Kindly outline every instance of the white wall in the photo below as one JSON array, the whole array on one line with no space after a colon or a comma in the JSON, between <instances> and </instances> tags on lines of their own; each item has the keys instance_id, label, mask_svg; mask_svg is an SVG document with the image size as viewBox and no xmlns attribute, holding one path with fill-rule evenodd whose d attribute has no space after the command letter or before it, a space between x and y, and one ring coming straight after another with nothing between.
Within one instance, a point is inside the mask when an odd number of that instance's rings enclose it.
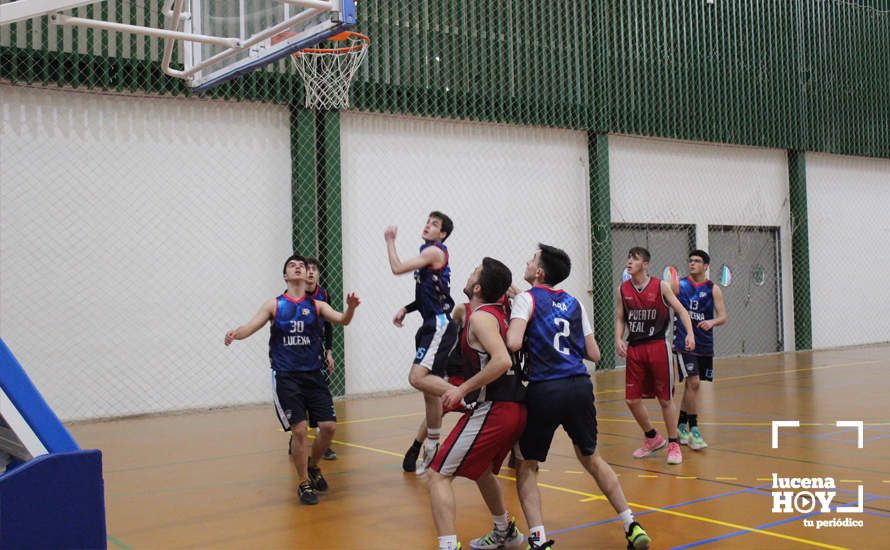
<instances>
[{"instance_id":1,"label":"white wall","mask_svg":"<svg viewBox=\"0 0 890 550\"><path fill-rule=\"evenodd\" d=\"M390 321L399 307L413 301L414 283L410 274L396 278L390 271L383 234L387 224L399 225L397 247L402 260L415 255L421 242L420 233L429 211L439 209L452 216L456 228L446 243L451 251L452 295L456 301L463 301L461 291L471 270L487 255L504 261L513 271L514 281L525 289L521 279L526 260L531 257L539 241L566 249L576 266L564 288L583 299L590 313L591 305L587 290L589 284L588 173L586 136L583 132L352 113L344 113L341 118L344 290L357 290L365 299L351 326L346 329L347 394L408 388L407 377L414 353L414 334L420 322L418 313L411 314L407 326L398 330Z\"/></svg>"},{"instance_id":2,"label":"white wall","mask_svg":"<svg viewBox=\"0 0 890 550\"><path fill-rule=\"evenodd\" d=\"M813 346L818 348L890 341L890 272L887 268L890 263L890 160L806 153L806 165Z\"/></svg>"},{"instance_id":3,"label":"white wall","mask_svg":"<svg viewBox=\"0 0 890 550\"><path fill-rule=\"evenodd\" d=\"M270 394L267 329L227 350L222 343L225 330L250 319L262 301L282 291L281 264L290 252L291 197L288 110L278 106L179 99L146 98L3 86L0 140L0 333L52 407L66 420L269 400Z\"/></svg>"},{"instance_id":4,"label":"white wall","mask_svg":"<svg viewBox=\"0 0 890 550\"><path fill-rule=\"evenodd\" d=\"M791 287L791 246L789 229L788 174L786 152L775 150L650 139L625 136L609 136L610 189L612 202L611 218L614 223L696 224L696 245L708 250L708 225L779 226L781 243L783 312L786 349L793 349L793 307Z\"/></svg>"}]
</instances>

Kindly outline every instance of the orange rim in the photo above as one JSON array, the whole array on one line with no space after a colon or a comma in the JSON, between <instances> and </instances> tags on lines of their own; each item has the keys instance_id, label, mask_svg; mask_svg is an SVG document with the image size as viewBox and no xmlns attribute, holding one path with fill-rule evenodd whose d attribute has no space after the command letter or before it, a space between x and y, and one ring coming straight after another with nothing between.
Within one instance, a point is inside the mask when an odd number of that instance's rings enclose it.
<instances>
[{"instance_id":1,"label":"orange rim","mask_svg":"<svg viewBox=\"0 0 890 550\"><path fill-rule=\"evenodd\" d=\"M358 52L370 45L370 37L356 32L345 31L326 39L329 41L336 41L336 42L348 40L360 40L361 42L346 47L336 48L306 48L293 54L293 56L298 57L304 53L319 54L340 54Z\"/></svg>"}]
</instances>

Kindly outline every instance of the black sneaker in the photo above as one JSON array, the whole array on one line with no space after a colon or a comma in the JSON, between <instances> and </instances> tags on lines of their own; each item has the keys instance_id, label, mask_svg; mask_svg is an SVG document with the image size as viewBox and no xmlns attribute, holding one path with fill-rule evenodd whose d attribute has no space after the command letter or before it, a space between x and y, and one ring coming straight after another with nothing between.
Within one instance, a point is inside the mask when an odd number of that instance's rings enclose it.
<instances>
[{"instance_id":1,"label":"black sneaker","mask_svg":"<svg viewBox=\"0 0 890 550\"><path fill-rule=\"evenodd\" d=\"M308 468L308 474L313 490L320 492L324 492L328 490L328 484L318 467L309 465Z\"/></svg>"},{"instance_id":2,"label":"black sneaker","mask_svg":"<svg viewBox=\"0 0 890 550\"><path fill-rule=\"evenodd\" d=\"M337 453L330 448L327 448L324 453L323 455L323 459L331 461L332 460L337 460Z\"/></svg>"},{"instance_id":3,"label":"black sneaker","mask_svg":"<svg viewBox=\"0 0 890 550\"><path fill-rule=\"evenodd\" d=\"M308 480L301 483L298 487L298 492L301 503L308 505L316 505L319 501L318 497L309 480Z\"/></svg>"},{"instance_id":4,"label":"black sneaker","mask_svg":"<svg viewBox=\"0 0 890 550\"><path fill-rule=\"evenodd\" d=\"M555 541L549 540L543 543L539 543L537 537L529 536L527 540L528 543L527 550L541 550L551 548L555 545Z\"/></svg>"},{"instance_id":5,"label":"black sneaker","mask_svg":"<svg viewBox=\"0 0 890 550\"><path fill-rule=\"evenodd\" d=\"M651 539L639 523L633 521L626 532L626 537L628 541L628 545L627 548L633 550L641 550L648 549L651 542Z\"/></svg>"},{"instance_id":6,"label":"black sneaker","mask_svg":"<svg viewBox=\"0 0 890 550\"><path fill-rule=\"evenodd\" d=\"M419 457L420 449L419 445L416 449L413 445L412 447L408 449L404 457L402 467L405 472L415 472L418 459Z\"/></svg>"}]
</instances>

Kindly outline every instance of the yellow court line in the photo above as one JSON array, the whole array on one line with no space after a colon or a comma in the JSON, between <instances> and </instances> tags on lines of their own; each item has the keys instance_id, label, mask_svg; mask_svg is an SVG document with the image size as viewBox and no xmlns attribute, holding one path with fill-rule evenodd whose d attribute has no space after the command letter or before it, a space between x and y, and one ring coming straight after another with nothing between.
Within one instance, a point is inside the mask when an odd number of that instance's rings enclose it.
<instances>
[{"instance_id":1,"label":"yellow court line","mask_svg":"<svg viewBox=\"0 0 890 550\"><path fill-rule=\"evenodd\" d=\"M425 412L417 412L415 413L410 413L378 417L366 418L353 420L337 421L337 425L364 423L373 422L392 419L412 417L417 416L421 416L425 415Z\"/></svg>"},{"instance_id":2,"label":"yellow court line","mask_svg":"<svg viewBox=\"0 0 890 550\"><path fill-rule=\"evenodd\" d=\"M767 478L760 477L756 478L756 481L772 481L772 478Z\"/></svg>"},{"instance_id":3,"label":"yellow court line","mask_svg":"<svg viewBox=\"0 0 890 550\"><path fill-rule=\"evenodd\" d=\"M739 479L736 477L721 477L717 476L719 477L715 477L716 480L721 481L736 481Z\"/></svg>"},{"instance_id":4,"label":"yellow court line","mask_svg":"<svg viewBox=\"0 0 890 550\"><path fill-rule=\"evenodd\" d=\"M844 479L840 479L839 482L850 483L863 483L863 480L858 480Z\"/></svg>"},{"instance_id":5,"label":"yellow court line","mask_svg":"<svg viewBox=\"0 0 890 550\"><path fill-rule=\"evenodd\" d=\"M692 480L697 479L697 476L677 476L676 479L682 479L687 480L691 479Z\"/></svg>"},{"instance_id":6,"label":"yellow court line","mask_svg":"<svg viewBox=\"0 0 890 550\"><path fill-rule=\"evenodd\" d=\"M871 361L866 361L847 363L824 365L818 366L804 367L796 369L772 371L760 373L719 378L720 381L734 380L778 374L785 374L797 372L821 370L832 368L857 366L875 364L885 362L878 360Z\"/></svg>"},{"instance_id":7,"label":"yellow court line","mask_svg":"<svg viewBox=\"0 0 890 550\"><path fill-rule=\"evenodd\" d=\"M704 522L744 531L801 543L814 546L836 550L852 550L846 547L836 546L755 528L696 515L688 514L669 509L660 508L629 501L628 505L633 507ZM605 496L592 494L581 491L538 482L538 486L562 492L585 497L582 501L587 502L598 500L606 500ZM497 477L515 482L515 478L499 475Z\"/></svg>"},{"instance_id":8,"label":"yellow court line","mask_svg":"<svg viewBox=\"0 0 890 550\"><path fill-rule=\"evenodd\" d=\"M582 474L585 473L581 471L567 470L566 469L565 473L570 474Z\"/></svg>"},{"instance_id":9,"label":"yellow court line","mask_svg":"<svg viewBox=\"0 0 890 550\"><path fill-rule=\"evenodd\" d=\"M640 478L656 478L660 477L658 475L644 474L638 474L637 477Z\"/></svg>"},{"instance_id":10,"label":"yellow court line","mask_svg":"<svg viewBox=\"0 0 890 550\"><path fill-rule=\"evenodd\" d=\"M830 545L800 538L714 519L641 504L634 502L627 502L630 506L693 520L719 525L737 530L743 530L749 532L815 546L837 550L849 550L848 548ZM586 492L568 488L539 482L537 486L583 497L585 501L602 500L607 498L602 495L596 495ZM332 441L333 443L396 457L401 457L403 454L363 445L341 441ZM497 477L515 482L517 478L499 474Z\"/></svg>"}]
</instances>

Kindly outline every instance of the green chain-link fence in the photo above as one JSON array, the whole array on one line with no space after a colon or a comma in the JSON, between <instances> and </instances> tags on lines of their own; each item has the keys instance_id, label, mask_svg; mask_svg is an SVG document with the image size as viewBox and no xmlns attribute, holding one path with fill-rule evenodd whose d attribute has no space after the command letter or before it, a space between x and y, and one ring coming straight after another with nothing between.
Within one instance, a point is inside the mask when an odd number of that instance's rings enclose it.
<instances>
[{"instance_id":1,"label":"green chain-link fence","mask_svg":"<svg viewBox=\"0 0 890 550\"><path fill-rule=\"evenodd\" d=\"M671 264L683 275L688 249L703 246L713 255L712 278L733 274L725 290L731 322L718 334L718 354L733 355L886 341L881 274L872 283L879 298L856 305L868 320L867 330L855 329L857 320L827 313L843 309L831 287L845 280L837 257L882 257L888 231L885 212L890 142L890 2L875 1L709 2L386 2L360 1L358 29L372 38L370 54L354 80L350 111L305 110L302 83L286 59L198 95L160 70L161 39L51 24L45 16L0 27L0 88L3 122L0 146L0 331L51 403L66 420L268 401L266 333L224 349L224 331L249 319L261 302L283 290L278 268L292 250L319 257L334 307L342 309L345 293L356 289L365 300L350 328L335 328L333 389L339 396L405 389L416 318L400 331L389 323L396 309L411 300L411 278L393 278L386 263L383 227L398 224L401 257L414 254L426 213L440 208L456 219L451 246L455 300L471 268L485 255L502 258L518 276L538 241L567 248L576 265L565 288L585 299L605 354L601 367L615 365L612 310L627 247L640 244L653 251L652 274ZM71 9L70 15L161 27L160 2L119 0ZM857 235L868 233L877 245L860 246Z\"/></svg>"}]
</instances>

